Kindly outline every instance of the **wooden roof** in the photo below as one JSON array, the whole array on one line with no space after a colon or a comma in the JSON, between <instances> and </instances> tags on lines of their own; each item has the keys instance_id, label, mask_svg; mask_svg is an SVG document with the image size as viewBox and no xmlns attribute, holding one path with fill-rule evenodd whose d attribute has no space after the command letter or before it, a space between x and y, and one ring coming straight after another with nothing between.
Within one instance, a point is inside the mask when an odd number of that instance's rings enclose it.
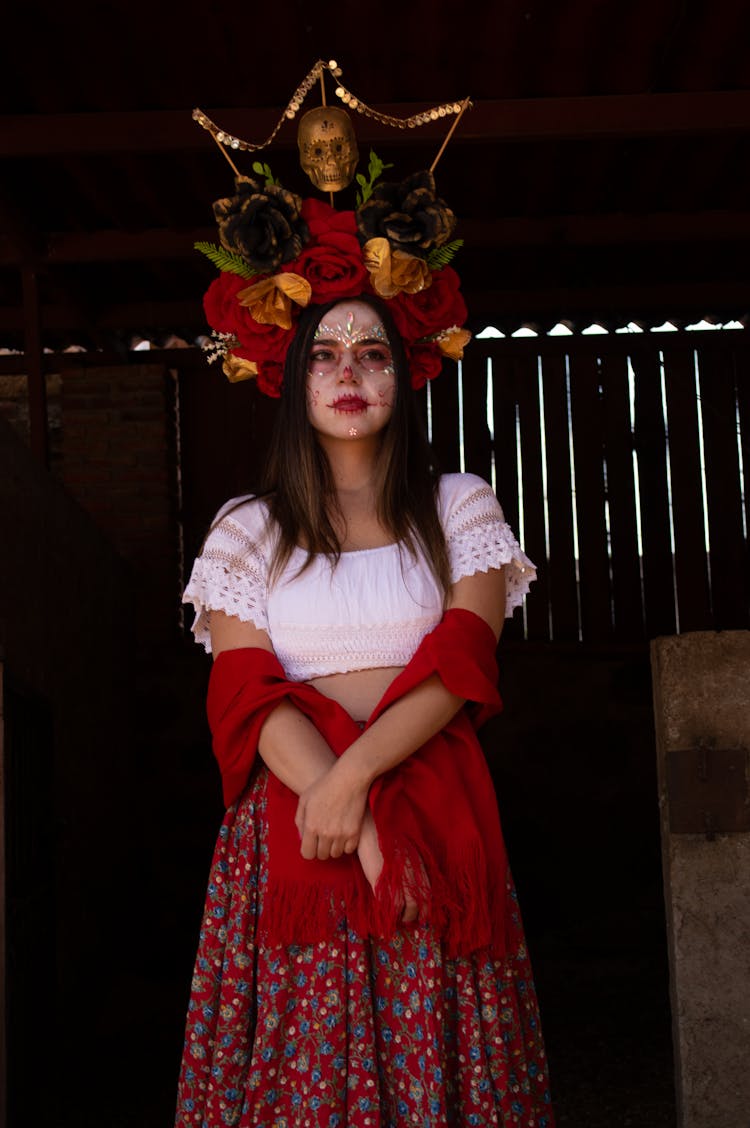
<instances>
[{"instance_id":1,"label":"wooden roof","mask_svg":"<svg viewBox=\"0 0 750 1128\"><path fill-rule=\"evenodd\" d=\"M265 138L297 85L318 57L338 59L348 88L371 106L400 115L470 95L474 102L437 168L438 189L456 212L465 246L456 261L473 318L553 323L560 317L622 322L640 318L744 317L750 309L746 263L750 249L750 6L733 0L499 0L467 6L431 0L365 5L288 0L281 6L182 3L179 7L112 0L105 10L89 1L64 5L25 0L6 26L0 110L0 347L23 348L39 317L41 344L56 350L72 343L107 348L141 334L161 343L172 333L192 341L205 327L200 298L215 271L192 247L197 238L215 239L211 202L231 190L231 171L210 139L190 118L195 105L248 141ZM420 130L397 132L354 114L361 153L372 147L402 175L430 165L448 126L444 120ZM296 124L289 123L264 157L287 186L306 195L309 186L296 161ZM340 206L354 206L347 191Z\"/></svg>"}]
</instances>

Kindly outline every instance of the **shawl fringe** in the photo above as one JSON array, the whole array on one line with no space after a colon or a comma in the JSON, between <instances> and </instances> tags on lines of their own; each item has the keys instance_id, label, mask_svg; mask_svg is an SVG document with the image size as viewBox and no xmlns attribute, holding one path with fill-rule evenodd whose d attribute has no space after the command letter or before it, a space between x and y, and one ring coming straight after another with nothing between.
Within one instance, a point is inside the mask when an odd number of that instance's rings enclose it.
<instances>
[{"instance_id":1,"label":"shawl fringe","mask_svg":"<svg viewBox=\"0 0 750 1128\"><path fill-rule=\"evenodd\" d=\"M258 926L264 943L287 945L333 939L343 925L384 939L403 926L404 890L417 903L418 923L431 925L444 942L448 956L461 956L484 948L501 957L507 943L506 883L508 866L491 778L469 714L472 705L460 711L445 728L396 768L377 779L368 795L385 863L373 894L355 855L324 861L302 859L294 820L298 797L270 772L268 781L269 863L267 893ZM282 699L290 699L316 726L337 756L360 736L360 729L342 707L309 685L288 681L274 654L261 649L247 648L220 653L211 672L207 707L227 805L235 801L246 787L255 761L260 730L268 715ZM502 707L496 686L495 637L488 625L472 612L453 608L424 640L405 670L394 680L367 723L372 725L387 707L436 673L450 691L472 703L475 725Z\"/></svg>"},{"instance_id":2,"label":"shawl fringe","mask_svg":"<svg viewBox=\"0 0 750 1128\"><path fill-rule=\"evenodd\" d=\"M471 851L463 858L457 859L449 874L444 877L433 871L433 882L427 877L426 868L420 865L421 853L414 843L402 844L383 871L374 894L360 872L354 872L343 904L339 885L316 883L312 891L309 881L269 876L263 910L258 922L258 932L261 942L270 945L314 944L322 940L334 940L344 924L357 932L385 939L401 928L410 928L402 919L405 889L417 904L417 925L429 925L442 937L448 957L457 958L485 949L500 958L507 951L509 922L506 910L506 872L489 877L486 859L480 847ZM477 889L484 889L484 895L477 896Z\"/></svg>"}]
</instances>

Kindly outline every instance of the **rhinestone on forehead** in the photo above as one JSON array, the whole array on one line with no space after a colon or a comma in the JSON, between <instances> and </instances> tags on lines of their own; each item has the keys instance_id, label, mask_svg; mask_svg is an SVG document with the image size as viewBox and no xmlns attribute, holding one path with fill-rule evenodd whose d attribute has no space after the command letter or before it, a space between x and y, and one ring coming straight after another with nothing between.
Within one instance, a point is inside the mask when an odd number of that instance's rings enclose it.
<instances>
[{"instance_id":1,"label":"rhinestone on forehead","mask_svg":"<svg viewBox=\"0 0 750 1128\"><path fill-rule=\"evenodd\" d=\"M339 321L333 324L321 321L315 331L314 341L331 339L348 348L363 341L377 340L386 345L390 344L387 334L383 325L379 321L364 329L354 330L354 323L355 313L347 312L344 326Z\"/></svg>"}]
</instances>

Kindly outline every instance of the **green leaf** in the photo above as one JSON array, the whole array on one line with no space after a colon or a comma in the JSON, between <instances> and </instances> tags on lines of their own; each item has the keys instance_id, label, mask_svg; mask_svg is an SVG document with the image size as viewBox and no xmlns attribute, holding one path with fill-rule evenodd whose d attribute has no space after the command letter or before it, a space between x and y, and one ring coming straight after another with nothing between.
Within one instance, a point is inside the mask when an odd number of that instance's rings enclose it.
<instances>
[{"instance_id":1,"label":"green leaf","mask_svg":"<svg viewBox=\"0 0 750 1128\"><path fill-rule=\"evenodd\" d=\"M438 270L449 264L457 252L464 244L464 239L457 239L439 248L434 248L427 257L427 263L428 267L431 271Z\"/></svg>"},{"instance_id":2,"label":"green leaf","mask_svg":"<svg viewBox=\"0 0 750 1128\"><path fill-rule=\"evenodd\" d=\"M252 165L253 171L264 178L267 184L279 184L279 181L276 180L273 175L269 165L255 160Z\"/></svg>"},{"instance_id":3,"label":"green leaf","mask_svg":"<svg viewBox=\"0 0 750 1128\"><path fill-rule=\"evenodd\" d=\"M194 248L204 254L220 271L234 273L248 279L255 277L259 272L248 265L239 255L207 242L195 242Z\"/></svg>"},{"instance_id":4,"label":"green leaf","mask_svg":"<svg viewBox=\"0 0 750 1128\"><path fill-rule=\"evenodd\" d=\"M385 169L393 167L393 165L384 163L371 148L369 157L368 170L368 179L361 174L357 174L356 179L357 183L361 186L361 192L357 192L356 197L356 205L358 209L371 197L375 183Z\"/></svg>"},{"instance_id":5,"label":"green leaf","mask_svg":"<svg viewBox=\"0 0 750 1128\"><path fill-rule=\"evenodd\" d=\"M371 179L373 183L379 178L386 169L394 168L393 163L385 163L371 150Z\"/></svg>"}]
</instances>

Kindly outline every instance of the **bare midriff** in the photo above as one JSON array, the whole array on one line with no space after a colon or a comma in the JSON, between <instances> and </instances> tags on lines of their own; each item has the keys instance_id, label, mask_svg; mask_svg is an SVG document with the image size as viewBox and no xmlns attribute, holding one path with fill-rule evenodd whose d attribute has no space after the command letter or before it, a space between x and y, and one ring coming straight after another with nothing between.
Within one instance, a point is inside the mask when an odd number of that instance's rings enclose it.
<instances>
[{"instance_id":1,"label":"bare midriff","mask_svg":"<svg viewBox=\"0 0 750 1128\"><path fill-rule=\"evenodd\" d=\"M402 671L403 667L384 667L379 668L327 675L309 681L318 691L342 705L352 718L360 723L366 721L395 677Z\"/></svg>"}]
</instances>

